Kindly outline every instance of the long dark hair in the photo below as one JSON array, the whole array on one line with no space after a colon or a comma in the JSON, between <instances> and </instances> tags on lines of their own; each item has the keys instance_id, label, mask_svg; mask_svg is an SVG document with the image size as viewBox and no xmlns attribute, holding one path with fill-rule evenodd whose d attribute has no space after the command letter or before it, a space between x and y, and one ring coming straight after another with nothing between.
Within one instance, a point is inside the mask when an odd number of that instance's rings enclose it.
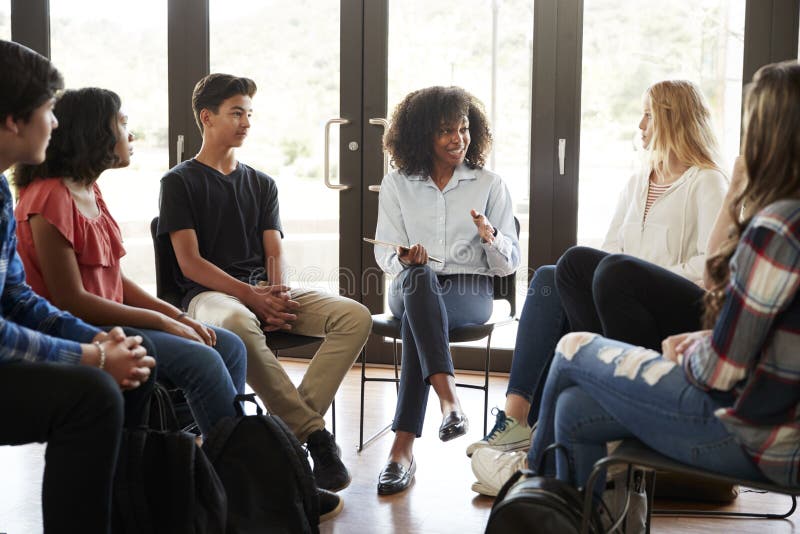
<instances>
[{"instance_id":1,"label":"long dark hair","mask_svg":"<svg viewBox=\"0 0 800 534\"><path fill-rule=\"evenodd\" d=\"M433 168L433 149L434 137L443 124L451 124L458 121L464 116L468 117L471 140L465 158L465 163L471 168L482 168L491 146L492 138L488 122L480 101L462 88L454 86L448 87L435 86L411 92L398 104L393 114L391 124L384 137L384 146L391 155L393 164L406 175L419 174L429 174Z\"/></svg>"},{"instance_id":2,"label":"long dark hair","mask_svg":"<svg viewBox=\"0 0 800 534\"><path fill-rule=\"evenodd\" d=\"M748 177L746 187L728 208L735 223L728 240L723 245L719 253L708 260L707 269L715 284L705 297L705 314L704 321L707 327L713 327L724 305L726 288L730 278L729 263L742 233L755 215L766 206L781 199L800 198L800 65L795 60L763 66L757 71L747 89L745 109L745 130L743 151Z\"/></svg>"},{"instance_id":3,"label":"long dark hair","mask_svg":"<svg viewBox=\"0 0 800 534\"><path fill-rule=\"evenodd\" d=\"M56 102L54 113L60 126L52 132L51 139L46 151L45 161L38 165L19 165L15 168L13 180L16 186L22 188L37 179L57 177L68 177L78 182L88 184L94 182L102 172L115 166L118 159L113 152L117 139L115 126L121 103L118 95L110 90L95 88L85 88L65 91Z\"/></svg>"}]
</instances>

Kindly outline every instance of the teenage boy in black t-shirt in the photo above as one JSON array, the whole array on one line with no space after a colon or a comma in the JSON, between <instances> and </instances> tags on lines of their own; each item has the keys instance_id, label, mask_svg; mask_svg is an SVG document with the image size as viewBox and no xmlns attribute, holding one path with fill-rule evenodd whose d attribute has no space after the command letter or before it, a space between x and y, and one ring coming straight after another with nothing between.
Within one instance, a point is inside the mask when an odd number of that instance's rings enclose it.
<instances>
[{"instance_id":1,"label":"teenage boy in black t-shirt","mask_svg":"<svg viewBox=\"0 0 800 534\"><path fill-rule=\"evenodd\" d=\"M212 74L197 82L192 100L196 121L203 135L202 149L194 158L177 165L164 176L161 183L159 234L169 234L183 276L177 281L186 294L184 305L188 313L200 321L232 330L242 338L248 350L248 382L273 414L280 415L302 443L306 442L314 463L314 474L319 487L337 491L347 486L351 480L333 437L324 427L323 415L328 409L341 382L360 352L370 332L371 318L367 309L353 300L308 289L290 289L286 283L281 241L283 234L280 222L276 184L270 177L238 161L235 152L247 136L256 86L252 80L223 74ZM325 338L297 389L266 344L266 337L279 330Z\"/></svg>"}]
</instances>

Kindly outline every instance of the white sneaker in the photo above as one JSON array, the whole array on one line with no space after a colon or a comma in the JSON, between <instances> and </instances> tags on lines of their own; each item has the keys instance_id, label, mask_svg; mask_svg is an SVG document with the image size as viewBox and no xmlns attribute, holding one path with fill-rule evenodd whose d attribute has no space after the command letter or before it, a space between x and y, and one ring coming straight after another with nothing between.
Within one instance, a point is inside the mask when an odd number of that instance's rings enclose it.
<instances>
[{"instance_id":1,"label":"white sneaker","mask_svg":"<svg viewBox=\"0 0 800 534\"><path fill-rule=\"evenodd\" d=\"M521 451L504 452L486 447L476 450L472 457L471 467L478 481L472 485L472 490L484 495L496 496L503 485L516 471L526 468L527 454Z\"/></svg>"},{"instance_id":2,"label":"white sneaker","mask_svg":"<svg viewBox=\"0 0 800 534\"><path fill-rule=\"evenodd\" d=\"M520 423L513 417L507 416L504 411L495 408L496 421L494 426L490 432L481 440L473 443L468 446L466 450L467 457L471 457L475 451L481 448L489 447L501 451L526 451L530 447L531 439L531 429L527 426Z\"/></svg>"}]
</instances>

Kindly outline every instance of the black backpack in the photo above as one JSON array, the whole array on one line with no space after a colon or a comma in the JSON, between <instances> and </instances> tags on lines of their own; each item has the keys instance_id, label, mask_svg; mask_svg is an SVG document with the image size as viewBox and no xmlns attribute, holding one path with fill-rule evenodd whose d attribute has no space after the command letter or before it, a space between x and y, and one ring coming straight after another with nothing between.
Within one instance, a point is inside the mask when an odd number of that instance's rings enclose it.
<instances>
[{"instance_id":1,"label":"black backpack","mask_svg":"<svg viewBox=\"0 0 800 534\"><path fill-rule=\"evenodd\" d=\"M492 508L485 532L489 534L509 534L534 532L544 534L577 534L581 532L583 517L584 493L570 484L552 477L540 476L529 470L522 470L516 472L502 487ZM600 518L593 506L588 523L588 534L599 534L604 532ZM550 445L542 456L539 467L539 472L543 472L544 458L549 450L564 448L559 445Z\"/></svg>"},{"instance_id":2,"label":"black backpack","mask_svg":"<svg viewBox=\"0 0 800 534\"><path fill-rule=\"evenodd\" d=\"M180 431L169 394L161 385L155 384L144 404L139 428L124 429L114 482L112 505L112 533L121 534L224 534L227 513L225 491L211 464L191 433Z\"/></svg>"},{"instance_id":3,"label":"black backpack","mask_svg":"<svg viewBox=\"0 0 800 534\"><path fill-rule=\"evenodd\" d=\"M319 508L315 482L304 449L282 420L272 415L264 415L253 394L237 396L234 402L239 417L226 417L219 421L207 438L203 447L224 485L228 499L228 534L299 533L318 534ZM244 416L241 401L251 401L257 405L257 415Z\"/></svg>"}]
</instances>

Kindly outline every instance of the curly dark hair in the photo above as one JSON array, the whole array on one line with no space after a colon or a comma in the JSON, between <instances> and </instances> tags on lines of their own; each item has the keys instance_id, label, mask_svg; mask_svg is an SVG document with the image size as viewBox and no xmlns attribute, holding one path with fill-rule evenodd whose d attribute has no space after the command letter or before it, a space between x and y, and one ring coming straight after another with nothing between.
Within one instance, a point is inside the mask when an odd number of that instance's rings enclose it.
<instances>
[{"instance_id":1,"label":"curly dark hair","mask_svg":"<svg viewBox=\"0 0 800 534\"><path fill-rule=\"evenodd\" d=\"M434 137L443 124L452 124L458 122L464 116L468 117L471 140L465 158L465 163L471 168L482 168L491 147L492 137L487 119L480 101L462 88L454 86L449 87L435 86L411 92L395 107L390 126L384 135L384 147L390 153L393 165L406 175L421 174L429 174L433 169L433 155Z\"/></svg>"},{"instance_id":2,"label":"curly dark hair","mask_svg":"<svg viewBox=\"0 0 800 534\"><path fill-rule=\"evenodd\" d=\"M59 127L53 130L44 162L38 165L19 165L15 168L13 180L16 186L21 188L26 186L35 180L56 177L67 177L82 183L89 184L96 180L102 172L115 166L118 159L114 152L117 140L115 126L121 103L119 96L110 90L95 88L85 88L76 90L68 90L63 93L55 104L54 113L59 123Z\"/></svg>"}]
</instances>

